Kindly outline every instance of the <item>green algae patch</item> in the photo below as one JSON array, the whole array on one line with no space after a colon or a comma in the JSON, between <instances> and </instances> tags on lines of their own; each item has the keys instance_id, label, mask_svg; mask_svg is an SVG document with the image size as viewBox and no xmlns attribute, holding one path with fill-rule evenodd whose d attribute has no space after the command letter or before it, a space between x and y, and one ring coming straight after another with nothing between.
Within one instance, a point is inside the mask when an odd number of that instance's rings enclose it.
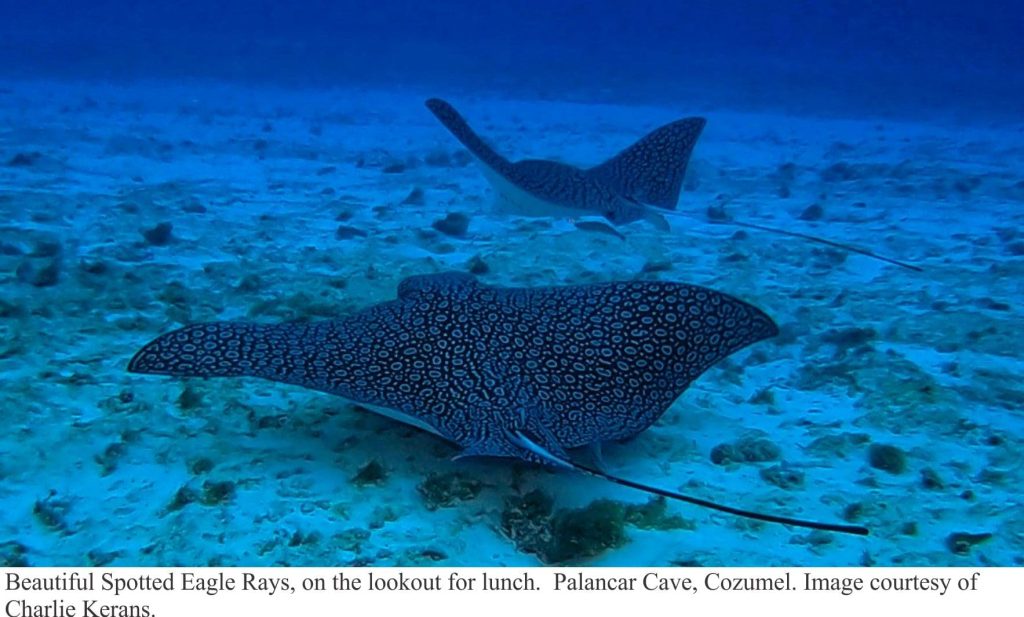
<instances>
[{"instance_id":1,"label":"green algae patch","mask_svg":"<svg viewBox=\"0 0 1024 617\"><path fill-rule=\"evenodd\" d=\"M554 563L567 563L589 558L599 555L610 549L621 547L628 541L625 532L625 509L621 503L603 499L595 501L583 508L558 511L551 521L552 541L542 548L547 562Z\"/></svg>"},{"instance_id":2,"label":"green algae patch","mask_svg":"<svg viewBox=\"0 0 1024 617\"><path fill-rule=\"evenodd\" d=\"M998 356L1014 358L1018 350L1024 347L1024 332L1011 317L1002 313L992 314L981 311L931 311L897 320L887 329L886 338L893 341L910 343L930 347L941 352L953 352L963 350Z\"/></svg>"},{"instance_id":3,"label":"green algae patch","mask_svg":"<svg viewBox=\"0 0 1024 617\"><path fill-rule=\"evenodd\" d=\"M362 528L349 528L333 535L331 539L331 546L345 552L360 553L363 551L365 545L372 535L370 531Z\"/></svg>"},{"instance_id":4,"label":"green algae patch","mask_svg":"<svg viewBox=\"0 0 1024 617\"><path fill-rule=\"evenodd\" d=\"M625 522L640 529L664 531L681 529L693 530L697 527L694 522L677 515L668 514L668 501L663 497L655 497L643 504L630 504L625 506Z\"/></svg>"},{"instance_id":5,"label":"green algae patch","mask_svg":"<svg viewBox=\"0 0 1024 617\"><path fill-rule=\"evenodd\" d=\"M213 470L215 463L210 459L206 457L201 457L188 462L188 471L193 475L202 475L208 473Z\"/></svg>"},{"instance_id":6,"label":"green algae patch","mask_svg":"<svg viewBox=\"0 0 1024 617\"><path fill-rule=\"evenodd\" d=\"M230 502L234 497L236 493L236 487L234 482L228 481L207 481L203 483L202 492L199 497L199 501L204 505L211 506L224 504Z\"/></svg>"},{"instance_id":7,"label":"green algae patch","mask_svg":"<svg viewBox=\"0 0 1024 617\"><path fill-rule=\"evenodd\" d=\"M760 470L760 477L766 482L785 490L791 490L803 487L805 480L805 475L803 471L792 467L786 464L778 464L768 468Z\"/></svg>"},{"instance_id":8,"label":"green algae patch","mask_svg":"<svg viewBox=\"0 0 1024 617\"><path fill-rule=\"evenodd\" d=\"M103 452L94 456L95 462L101 466L101 476L107 476L116 471L119 462L124 453L125 445L121 442L113 442L106 447Z\"/></svg>"},{"instance_id":9,"label":"green algae patch","mask_svg":"<svg viewBox=\"0 0 1024 617\"><path fill-rule=\"evenodd\" d=\"M902 450L895 446L887 444L872 444L868 451L868 456L869 464L874 468L896 475L903 473L907 468L906 456Z\"/></svg>"},{"instance_id":10,"label":"green algae patch","mask_svg":"<svg viewBox=\"0 0 1024 617\"><path fill-rule=\"evenodd\" d=\"M859 450L870 441L870 436L864 433L841 432L843 433L826 435L817 438L804 448L805 452L818 457L847 459L855 450Z\"/></svg>"},{"instance_id":11,"label":"green algae patch","mask_svg":"<svg viewBox=\"0 0 1024 617\"><path fill-rule=\"evenodd\" d=\"M34 517L44 526L54 532L65 533L69 530L66 520L66 516L70 508L70 502L64 499L57 497L55 493L51 493L45 499L37 500L34 505L33 510Z\"/></svg>"},{"instance_id":12,"label":"green algae patch","mask_svg":"<svg viewBox=\"0 0 1024 617\"><path fill-rule=\"evenodd\" d=\"M844 328L826 330L820 337L821 342L827 344L832 345L844 352L852 348L864 345L876 339L877 333L873 328L848 327Z\"/></svg>"},{"instance_id":13,"label":"green algae patch","mask_svg":"<svg viewBox=\"0 0 1024 617\"><path fill-rule=\"evenodd\" d=\"M389 506L378 506L373 509L368 525L370 529L379 529L383 527L388 523L393 522L399 519L399 515Z\"/></svg>"},{"instance_id":14,"label":"green algae patch","mask_svg":"<svg viewBox=\"0 0 1024 617\"><path fill-rule=\"evenodd\" d=\"M852 397L858 397L857 406L864 410L866 419L873 425L899 434L910 427L931 426L953 426L961 419L961 397L952 389L941 384L929 373L913 362L896 354L871 352L849 355L840 361L828 363L811 363L803 366L795 376L793 384L796 388L807 391L837 389Z\"/></svg>"},{"instance_id":15,"label":"green algae patch","mask_svg":"<svg viewBox=\"0 0 1024 617\"><path fill-rule=\"evenodd\" d=\"M519 551L536 555L544 564L565 564L578 563L625 544L627 540L625 532L625 509L621 503L603 499L595 501L584 508L553 511L553 499L538 489L523 496L510 497L502 514L501 526L502 532L515 543Z\"/></svg>"},{"instance_id":16,"label":"green algae patch","mask_svg":"<svg viewBox=\"0 0 1024 617\"><path fill-rule=\"evenodd\" d=\"M1008 371L996 370L985 368L976 368L964 385L955 386L956 391L967 400L985 405L997 405L1009 411L1019 414L1024 407L1024 392L1019 375Z\"/></svg>"},{"instance_id":17,"label":"green algae patch","mask_svg":"<svg viewBox=\"0 0 1024 617\"><path fill-rule=\"evenodd\" d=\"M377 460L371 460L362 466L352 479L352 483L359 487L374 486L378 486L382 484L387 480L389 473L387 469Z\"/></svg>"},{"instance_id":18,"label":"green algae patch","mask_svg":"<svg viewBox=\"0 0 1024 617\"><path fill-rule=\"evenodd\" d=\"M938 383L932 376L913 363L902 359L893 359L886 365L858 374L858 385L863 394L859 403L866 411L866 417L872 423L898 434L910 427L931 426L952 426L957 424L961 417L961 401L955 392Z\"/></svg>"},{"instance_id":19,"label":"green algae patch","mask_svg":"<svg viewBox=\"0 0 1024 617\"><path fill-rule=\"evenodd\" d=\"M191 412L200 408L203 403L203 397L201 393L190 385L186 385L183 389L176 402L179 408L184 412Z\"/></svg>"},{"instance_id":20,"label":"green algae patch","mask_svg":"<svg viewBox=\"0 0 1024 617\"><path fill-rule=\"evenodd\" d=\"M420 494L423 498L427 509L432 511L441 508L451 507L459 503L476 499L483 487L482 482L468 477L459 472L439 474L432 474L417 487Z\"/></svg>"},{"instance_id":21,"label":"green algae patch","mask_svg":"<svg viewBox=\"0 0 1024 617\"><path fill-rule=\"evenodd\" d=\"M946 542L947 548L953 553L960 556L964 556L969 555L973 547L989 540L993 537L993 533L978 533L954 532L947 537Z\"/></svg>"},{"instance_id":22,"label":"green algae patch","mask_svg":"<svg viewBox=\"0 0 1024 617\"><path fill-rule=\"evenodd\" d=\"M763 388L750 397L749 402L752 404L774 406L776 402L774 391L770 388Z\"/></svg>"},{"instance_id":23,"label":"green algae patch","mask_svg":"<svg viewBox=\"0 0 1024 617\"><path fill-rule=\"evenodd\" d=\"M535 555L543 564L576 564L583 563L608 551L624 546L629 540L626 530L627 526L648 530L660 530L695 529L693 522L678 516L668 514L666 499L654 498L643 504L630 504L607 499L596 500L584 507L571 509L555 509L552 497L538 489L526 494L508 498L501 516L500 528L503 534L514 542L519 551Z\"/></svg>"},{"instance_id":24,"label":"green algae patch","mask_svg":"<svg viewBox=\"0 0 1024 617\"><path fill-rule=\"evenodd\" d=\"M166 305L182 309L186 309L196 303L196 299L185 284L178 281L171 281L162 288L155 298Z\"/></svg>"},{"instance_id":25,"label":"green algae patch","mask_svg":"<svg viewBox=\"0 0 1024 617\"><path fill-rule=\"evenodd\" d=\"M186 485L179 488L166 508L167 512L171 512L179 510L190 504L195 502L199 499L199 495L193 488Z\"/></svg>"},{"instance_id":26,"label":"green algae patch","mask_svg":"<svg viewBox=\"0 0 1024 617\"><path fill-rule=\"evenodd\" d=\"M305 291L301 291L288 295L260 300L251 305L247 313L248 318L273 318L278 320L307 322L322 319L333 319L345 313L343 299L336 297L332 290L326 290L316 296Z\"/></svg>"},{"instance_id":27,"label":"green algae patch","mask_svg":"<svg viewBox=\"0 0 1024 617\"><path fill-rule=\"evenodd\" d=\"M8 568L9 567L28 567L31 565L27 558L28 550L26 546L16 541L13 540L0 543L0 567Z\"/></svg>"},{"instance_id":28,"label":"green algae patch","mask_svg":"<svg viewBox=\"0 0 1024 617\"><path fill-rule=\"evenodd\" d=\"M435 547L428 547L424 548L407 549L402 555L401 563L414 567L418 567L435 565L448 559L448 554L442 549Z\"/></svg>"},{"instance_id":29,"label":"green algae patch","mask_svg":"<svg viewBox=\"0 0 1024 617\"><path fill-rule=\"evenodd\" d=\"M727 465L735 463L759 463L779 460L781 456L781 450L777 445L761 433L757 432L746 435L731 443L725 443L715 446L710 453L711 461L717 465Z\"/></svg>"},{"instance_id":30,"label":"green algae patch","mask_svg":"<svg viewBox=\"0 0 1024 617\"><path fill-rule=\"evenodd\" d=\"M553 510L553 498L538 489L524 495L507 497L501 516L500 527L503 534L513 542L520 551L535 554L545 563L552 563L546 559L545 546L551 542L551 531L550 520Z\"/></svg>"}]
</instances>

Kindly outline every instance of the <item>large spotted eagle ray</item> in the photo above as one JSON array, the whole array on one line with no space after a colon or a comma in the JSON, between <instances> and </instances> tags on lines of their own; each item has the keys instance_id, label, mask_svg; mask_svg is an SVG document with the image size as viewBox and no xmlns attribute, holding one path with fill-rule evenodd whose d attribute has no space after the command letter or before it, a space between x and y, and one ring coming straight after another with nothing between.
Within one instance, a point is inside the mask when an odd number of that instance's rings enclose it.
<instances>
[{"instance_id":1,"label":"large spotted eagle ray","mask_svg":"<svg viewBox=\"0 0 1024 617\"><path fill-rule=\"evenodd\" d=\"M485 176L495 190L500 211L536 217L597 215L616 225L622 225L645 219L664 231L670 227L664 215L676 209L686 170L694 147L706 124L703 117L683 118L655 129L621 152L598 166L586 169L551 160L528 159L513 162L498 153L477 134L459 112L448 102L432 97L425 105L480 163ZM866 256L915 271L921 271L920 267L877 254L870 250L795 231L730 219L719 222L810 241Z\"/></svg>"},{"instance_id":2,"label":"large spotted eagle ray","mask_svg":"<svg viewBox=\"0 0 1024 617\"><path fill-rule=\"evenodd\" d=\"M633 482L573 460L567 450L633 437L654 423L695 379L715 363L742 348L778 333L774 321L756 307L718 291L687 284L640 281L539 288L507 288L482 285L468 274L446 273L411 277L400 282L397 300L381 303L341 319L308 323L260 324L224 322L192 325L164 334L143 347L128 363L130 372L188 377L252 376L335 394L439 435L460 447L462 455L509 457L586 472L631 487L721 511L765 521L865 535L863 527L827 524L747 511Z\"/></svg>"}]
</instances>

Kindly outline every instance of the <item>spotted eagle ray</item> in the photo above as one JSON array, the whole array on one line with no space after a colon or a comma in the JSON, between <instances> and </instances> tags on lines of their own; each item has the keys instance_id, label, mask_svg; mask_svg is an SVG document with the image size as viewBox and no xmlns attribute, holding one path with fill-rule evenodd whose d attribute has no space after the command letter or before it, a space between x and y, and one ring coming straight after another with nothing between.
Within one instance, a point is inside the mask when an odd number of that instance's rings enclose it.
<instances>
[{"instance_id":1,"label":"spotted eagle ray","mask_svg":"<svg viewBox=\"0 0 1024 617\"><path fill-rule=\"evenodd\" d=\"M499 206L505 210L529 216L567 216L598 215L619 226L646 218L661 228L668 225L648 204L668 209L675 209L691 152L706 122L704 118L694 117L679 120L656 129L622 152L599 166L586 170L557 161L530 159L512 162L499 154L484 141L452 105L434 97L426 102L427 107L481 164L485 176L495 190Z\"/></svg>"},{"instance_id":2,"label":"spotted eagle ray","mask_svg":"<svg viewBox=\"0 0 1024 617\"><path fill-rule=\"evenodd\" d=\"M129 362L129 372L186 377L256 377L330 393L439 435L460 448L460 456L508 457L585 472L627 486L717 510L765 521L859 534L868 533L865 528L821 523L746 511L634 482L573 460L567 450L635 437L657 420L696 378L718 361L744 347L777 334L777 326L762 310L728 295L695 285L663 282L623 282L556 287L506 288L483 285L466 273L411 276L399 284L397 298L341 319L306 323L265 324L220 322L191 325L162 335L143 347Z\"/></svg>"},{"instance_id":3,"label":"spotted eagle ray","mask_svg":"<svg viewBox=\"0 0 1024 617\"><path fill-rule=\"evenodd\" d=\"M500 210L521 215L539 217L566 216L572 218L585 215L602 216L614 225L623 225L645 219L664 231L670 229L664 213L676 209L689 160L696 143L706 124L704 117L683 118L655 129L615 156L596 167L585 169L557 161L530 159L513 162L499 154L476 133L461 114L449 103L436 97L426 100L426 106L452 134L479 162L486 178L495 190ZM877 254L870 250L799 232L730 219L720 222L823 244L876 259L911 270L922 271L919 267Z\"/></svg>"}]
</instances>

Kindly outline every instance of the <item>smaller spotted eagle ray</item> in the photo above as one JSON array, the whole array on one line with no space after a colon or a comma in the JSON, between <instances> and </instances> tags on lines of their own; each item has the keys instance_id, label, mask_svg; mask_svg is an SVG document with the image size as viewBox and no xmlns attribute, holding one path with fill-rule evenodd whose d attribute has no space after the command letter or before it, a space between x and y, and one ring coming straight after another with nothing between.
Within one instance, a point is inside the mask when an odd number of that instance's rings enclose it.
<instances>
[{"instance_id":1,"label":"smaller spotted eagle ray","mask_svg":"<svg viewBox=\"0 0 1024 617\"><path fill-rule=\"evenodd\" d=\"M684 118L656 129L616 156L597 167L583 169L556 161L532 159L513 162L500 155L481 138L451 104L433 97L426 102L427 107L481 164L485 176L495 189L499 206L508 211L527 216L569 216L598 215L618 226L645 219L666 230L668 224L651 206L667 209L675 209L691 152L706 122L702 117Z\"/></svg>"},{"instance_id":2,"label":"smaller spotted eagle ray","mask_svg":"<svg viewBox=\"0 0 1024 617\"><path fill-rule=\"evenodd\" d=\"M623 225L645 219L664 231L670 229L665 214L676 209L688 164L694 147L706 124L703 117L688 117L664 125L652 131L612 158L595 167L584 169L556 161L529 159L513 162L498 153L477 134L459 112L447 101L432 97L425 102L428 109L479 162L486 178L495 190L499 209L518 215L540 217L565 216L571 218L588 215L601 216L614 225ZM719 222L814 242L862 255L915 271L922 268L862 248L799 232L730 219Z\"/></svg>"},{"instance_id":3,"label":"smaller spotted eagle ray","mask_svg":"<svg viewBox=\"0 0 1024 617\"><path fill-rule=\"evenodd\" d=\"M642 490L745 517L819 529L864 534L865 528L812 522L742 510L634 482L572 460L567 450L633 437L653 424L698 376L727 355L779 332L771 318L750 304L714 290L688 284L640 281L537 288L508 288L483 285L465 273L411 276L400 283L396 300L381 303L344 318L319 322L270 324L219 322L192 325L164 334L143 347L127 365L130 372L185 377L256 377L334 394L439 435L462 448L460 456L498 456L574 469Z\"/></svg>"}]
</instances>

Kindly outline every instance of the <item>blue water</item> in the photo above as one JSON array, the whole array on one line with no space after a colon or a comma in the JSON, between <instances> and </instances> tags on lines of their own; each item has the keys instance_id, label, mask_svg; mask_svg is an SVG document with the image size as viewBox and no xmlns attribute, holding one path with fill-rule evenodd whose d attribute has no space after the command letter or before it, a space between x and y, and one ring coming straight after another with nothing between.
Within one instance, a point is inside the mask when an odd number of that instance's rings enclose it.
<instances>
[{"instance_id":1,"label":"blue water","mask_svg":"<svg viewBox=\"0 0 1024 617\"><path fill-rule=\"evenodd\" d=\"M1024 46L1019 35L1024 26L1024 6L1014 0L999 0L977 4L904 0L867 5L853 1L796 3L699 0L688 2L646 0L623 7L611 2L426 3L411 1L276 2L266 1L69 3L46 0L31 3L5 2L0 15L0 65L5 75L111 79L202 78L289 85L333 85L355 81L386 85L409 84L527 92L561 100L567 97L666 102L682 95L699 96L724 105L768 103L801 109L810 100L820 107L842 107L917 116L938 110L1015 116L1024 111Z\"/></svg>"},{"instance_id":2,"label":"blue water","mask_svg":"<svg viewBox=\"0 0 1024 617\"><path fill-rule=\"evenodd\" d=\"M1024 39L1024 5L1018 2L442 2L61 2L0 2L0 401L8 427L0 443L0 565L785 565L1020 565L1024 560L1024 525L1017 488L1024 479L1021 305L1024 300ZM606 464L621 476L747 509L872 528L868 538L744 521L580 476L507 460L451 461L457 450L434 436L309 389L250 379L171 379L127 373L127 362L145 342L189 323L230 320L272 323L340 318L393 298L405 276L469 270L488 285L534 287L643 279L695 283L735 295L768 312L781 334L731 356L696 380L656 424L629 441L605 445ZM503 155L595 166L657 127L689 115L706 117L668 232L644 219L624 226L494 208L495 192L476 163L422 104L429 96L446 98ZM831 246L720 224L723 216L861 247L922 268L915 272ZM452 214L469 226L451 231Z\"/></svg>"}]
</instances>

